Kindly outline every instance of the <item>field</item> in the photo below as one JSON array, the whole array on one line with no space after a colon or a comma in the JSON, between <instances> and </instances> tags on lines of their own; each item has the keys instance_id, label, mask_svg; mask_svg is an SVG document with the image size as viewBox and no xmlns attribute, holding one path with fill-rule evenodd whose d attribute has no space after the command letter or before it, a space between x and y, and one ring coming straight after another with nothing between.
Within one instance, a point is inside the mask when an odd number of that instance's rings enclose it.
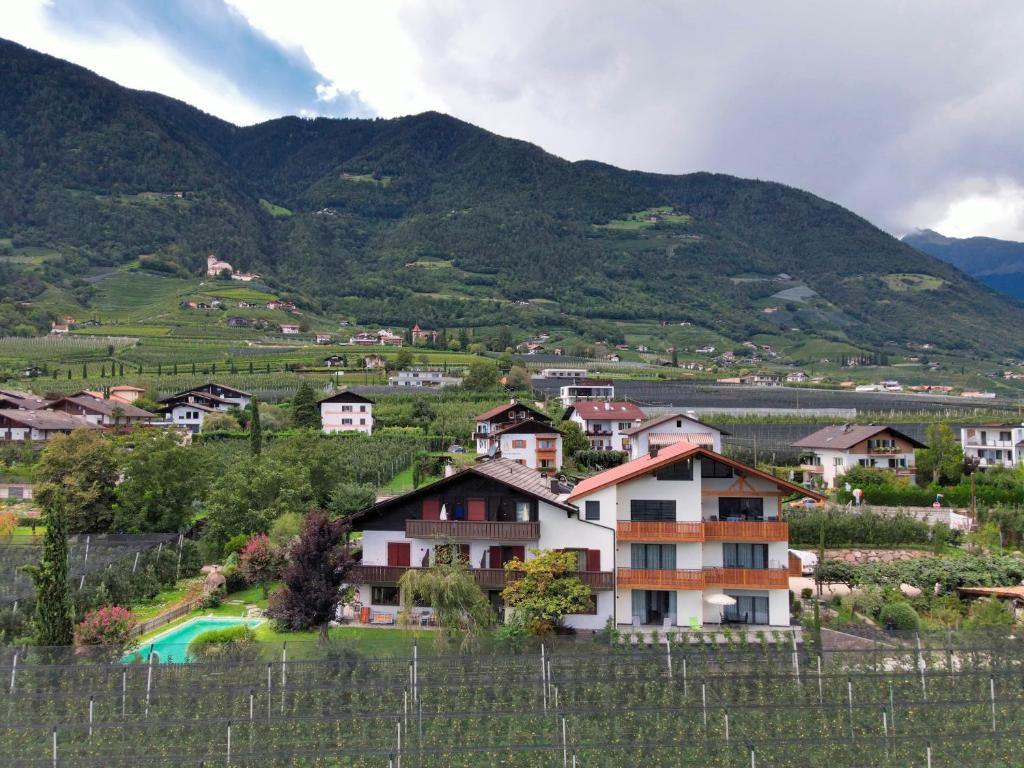
<instances>
[{"instance_id":1,"label":"field","mask_svg":"<svg viewBox=\"0 0 1024 768\"><path fill-rule=\"evenodd\" d=\"M37 650L13 660L14 648L0 653L0 678L9 683L0 731L0 766L318 766L452 768L487 766L630 766L736 768L754 765L762 768L960 766L968 753L972 768L1017 765L1024 708L1024 650L1019 639L972 635L894 638L872 651L819 652L812 644L794 646L779 632L715 643L710 636L684 634L654 645L587 640L496 648L467 655L451 655L422 637L398 632L386 645L391 656L372 654L372 631L336 636L327 646L265 644L263 658L202 664L122 664Z\"/></svg>"}]
</instances>

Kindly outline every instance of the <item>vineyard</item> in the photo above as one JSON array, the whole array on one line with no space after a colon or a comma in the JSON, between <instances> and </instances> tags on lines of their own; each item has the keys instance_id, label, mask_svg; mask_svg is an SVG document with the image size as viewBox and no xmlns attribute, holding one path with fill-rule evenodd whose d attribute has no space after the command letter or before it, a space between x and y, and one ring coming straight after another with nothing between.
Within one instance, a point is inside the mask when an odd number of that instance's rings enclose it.
<instances>
[{"instance_id":1,"label":"vineyard","mask_svg":"<svg viewBox=\"0 0 1024 768\"><path fill-rule=\"evenodd\" d=\"M740 768L960 766L968 756L972 768L1019 765L1024 717L1024 643L1011 637L958 635L890 638L870 651L819 652L812 643L796 645L788 633L766 632L740 638L692 634L650 644L583 640L463 656L431 655L424 646L402 657L368 658L338 644L321 647L315 657L298 660L286 645L263 647L264 657L207 663L159 663L142 650L135 663L118 663L119 651L105 660L14 647L0 652L0 678L3 682L0 757L1 766L325 766L433 768L493 766L630 766Z\"/></svg>"}]
</instances>

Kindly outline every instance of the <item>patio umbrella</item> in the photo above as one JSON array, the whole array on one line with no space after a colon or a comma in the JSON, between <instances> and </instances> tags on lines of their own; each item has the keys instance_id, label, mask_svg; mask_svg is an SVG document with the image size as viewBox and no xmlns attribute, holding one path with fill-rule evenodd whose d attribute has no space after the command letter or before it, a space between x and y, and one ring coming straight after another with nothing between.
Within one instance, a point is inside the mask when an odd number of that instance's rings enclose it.
<instances>
[{"instance_id":1,"label":"patio umbrella","mask_svg":"<svg viewBox=\"0 0 1024 768\"><path fill-rule=\"evenodd\" d=\"M714 605L727 606L735 605L737 601L732 597L723 593L718 594L714 594L704 598L704 602Z\"/></svg>"},{"instance_id":2,"label":"patio umbrella","mask_svg":"<svg viewBox=\"0 0 1024 768\"><path fill-rule=\"evenodd\" d=\"M448 520L447 510L446 509L446 505L442 504L439 514L439 519L443 521Z\"/></svg>"}]
</instances>

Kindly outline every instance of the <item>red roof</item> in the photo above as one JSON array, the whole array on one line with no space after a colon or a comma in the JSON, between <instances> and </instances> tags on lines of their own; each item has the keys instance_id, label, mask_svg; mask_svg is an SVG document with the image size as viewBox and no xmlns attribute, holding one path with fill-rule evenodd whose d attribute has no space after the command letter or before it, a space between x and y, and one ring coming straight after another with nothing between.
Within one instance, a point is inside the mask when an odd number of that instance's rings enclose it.
<instances>
[{"instance_id":1,"label":"red roof","mask_svg":"<svg viewBox=\"0 0 1024 768\"><path fill-rule=\"evenodd\" d=\"M692 456L704 456L728 465L745 473L771 481L781 488L820 500L824 498L817 493L726 457L711 450L685 442L679 442L659 450L655 458L648 454L585 479L575 486L568 498L570 502L601 489L651 472L684 458Z\"/></svg>"},{"instance_id":2,"label":"red roof","mask_svg":"<svg viewBox=\"0 0 1024 768\"><path fill-rule=\"evenodd\" d=\"M639 407L629 402L614 402L580 401L573 404L576 413L585 420L615 419L633 421L643 420L646 416Z\"/></svg>"}]
</instances>

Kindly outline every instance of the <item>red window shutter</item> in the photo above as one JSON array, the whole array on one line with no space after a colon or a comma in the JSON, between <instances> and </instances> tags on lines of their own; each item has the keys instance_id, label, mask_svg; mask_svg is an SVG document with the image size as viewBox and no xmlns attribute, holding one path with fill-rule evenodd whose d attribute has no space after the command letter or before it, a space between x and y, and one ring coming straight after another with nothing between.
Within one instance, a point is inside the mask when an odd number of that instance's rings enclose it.
<instances>
[{"instance_id":1,"label":"red window shutter","mask_svg":"<svg viewBox=\"0 0 1024 768\"><path fill-rule=\"evenodd\" d=\"M493 569L499 569L503 567L502 560L502 547L498 546L491 546L489 549L489 567Z\"/></svg>"},{"instance_id":2,"label":"red window shutter","mask_svg":"<svg viewBox=\"0 0 1024 768\"><path fill-rule=\"evenodd\" d=\"M599 549L587 549L587 570L590 571L596 572L601 570L601 553Z\"/></svg>"},{"instance_id":3,"label":"red window shutter","mask_svg":"<svg viewBox=\"0 0 1024 768\"><path fill-rule=\"evenodd\" d=\"M468 520L473 521L482 521L486 520L486 502L484 499L474 498L470 498L468 501Z\"/></svg>"},{"instance_id":4,"label":"red window shutter","mask_svg":"<svg viewBox=\"0 0 1024 768\"><path fill-rule=\"evenodd\" d=\"M405 542L388 542L387 547L387 557L389 566L407 567L410 565L411 551L410 544Z\"/></svg>"},{"instance_id":5,"label":"red window shutter","mask_svg":"<svg viewBox=\"0 0 1024 768\"><path fill-rule=\"evenodd\" d=\"M525 561L525 546L515 546L511 548L513 556L521 561Z\"/></svg>"},{"instance_id":6,"label":"red window shutter","mask_svg":"<svg viewBox=\"0 0 1024 768\"><path fill-rule=\"evenodd\" d=\"M422 506L422 520L439 520L440 516L440 500L437 498L424 498Z\"/></svg>"}]
</instances>

